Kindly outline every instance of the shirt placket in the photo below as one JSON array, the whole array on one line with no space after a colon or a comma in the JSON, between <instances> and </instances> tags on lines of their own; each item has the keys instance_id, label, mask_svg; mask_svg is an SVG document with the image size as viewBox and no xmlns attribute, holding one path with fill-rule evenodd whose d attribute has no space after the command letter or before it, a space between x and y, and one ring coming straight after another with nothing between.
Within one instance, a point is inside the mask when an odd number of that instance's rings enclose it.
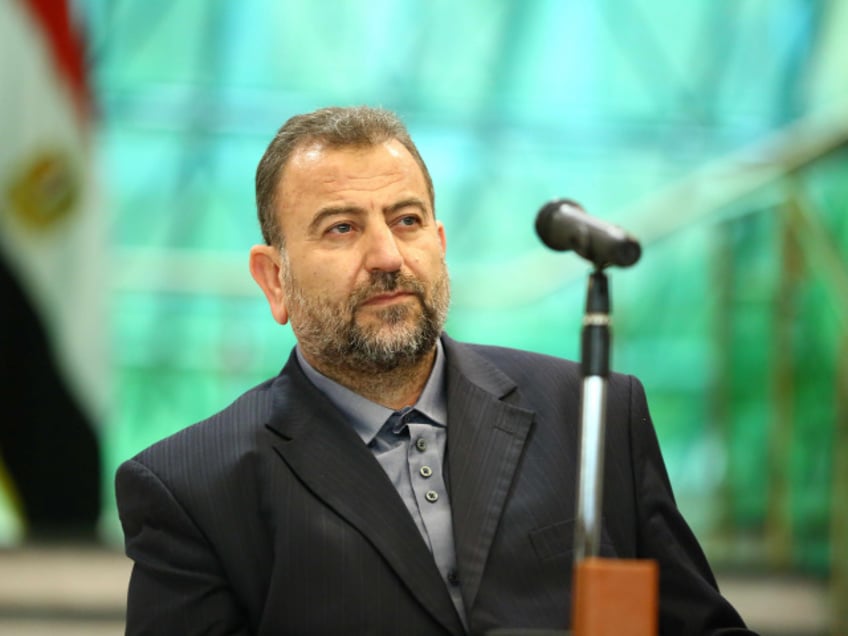
<instances>
[{"instance_id":1,"label":"shirt placket","mask_svg":"<svg viewBox=\"0 0 848 636\"><path fill-rule=\"evenodd\" d=\"M428 536L435 562L447 585L453 601L464 620L463 603L457 575L453 542L452 518L448 495L445 485L442 467L444 436L441 442L437 436L437 427L430 424L414 421L416 414L412 413L407 418L406 424L410 437L407 454L410 481L420 514Z\"/></svg>"}]
</instances>

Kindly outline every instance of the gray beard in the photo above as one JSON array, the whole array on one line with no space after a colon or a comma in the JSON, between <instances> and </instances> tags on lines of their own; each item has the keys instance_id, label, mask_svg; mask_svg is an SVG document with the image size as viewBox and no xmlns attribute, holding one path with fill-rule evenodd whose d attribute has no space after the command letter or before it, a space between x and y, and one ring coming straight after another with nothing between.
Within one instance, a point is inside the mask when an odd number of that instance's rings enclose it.
<instances>
[{"instance_id":1,"label":"gray beard","mask_svg":"<svg viewBox=\"0 0 848 636\"><path fill-rule=\"evenodd\" d=\"M284 283L290 292L291 322L300 345L308 356L320 361L320 366L360 374L380 373L414 367L432 352L445 321L449 302L449 285L446 268L432 287L432 298L427 302L426 288L418 279L395 272L375 272L368 283L353 292L347 302L340 306L334 306L324 301L307 298L291 278L288 267L284 267ZM362 327L355 319L359 305L374 294L399 290L411 291L418 298L419 310L409 304L392 305L376 312L376 322ZM410 317L416 313L418 318L410 322Z\"/></svg>"}]
</instances>

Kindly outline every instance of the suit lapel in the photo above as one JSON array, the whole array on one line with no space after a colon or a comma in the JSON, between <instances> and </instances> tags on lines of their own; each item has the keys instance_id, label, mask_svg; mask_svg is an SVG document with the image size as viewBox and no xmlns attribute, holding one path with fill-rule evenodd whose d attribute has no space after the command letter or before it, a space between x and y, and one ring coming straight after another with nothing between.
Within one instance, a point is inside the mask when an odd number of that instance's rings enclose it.
<instances>
[{"instance_id":1,"label":"suit lapel","mask_svg":"<svg viewBox=\"0 0 848 636\"><path fill-rule=\"evenodd\" d=\"M282 459L314 494L366 537L382 555L409 589L411 594L452 633L463 633L463 628L433 559L408 511L384 471L358 436L343 420L340 414L302 374L293 355L283 372L275 381L275 410L268 427L280 437L280 441L273 446Z\"/></svg>"},{"instance_id":2,"label":"suit lapel","mask_svg":"<svg viewBox=\"0 0 848 636\"><path fill-rule=\"evenodd\" d=\"M472 350L445 337L444 341L448 362L448 460L450 491L455 541L466 611L470 613L477 594L489 552L525 442L533 421L533 413L509 403L509 397L514 396L515 383Z\"/></svg>"}]
</instances>

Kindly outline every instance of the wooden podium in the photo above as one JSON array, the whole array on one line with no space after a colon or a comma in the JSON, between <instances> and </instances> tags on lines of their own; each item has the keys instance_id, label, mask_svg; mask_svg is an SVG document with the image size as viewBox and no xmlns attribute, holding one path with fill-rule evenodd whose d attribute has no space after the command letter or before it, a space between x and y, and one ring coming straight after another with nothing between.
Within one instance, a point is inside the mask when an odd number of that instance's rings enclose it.
<instances>
[{"instance_id":1,"label":"wooden podium","mask_svg":"<svg viewBox=\"0 0 848 636\"><path fill-rule=\"evenodd\" d=\"M649 560L629 560L589 557L575 564L572 604L572 632L574 636L656 636L658 632L658 568L656 562Z\"/></svg>"}]
</instances>

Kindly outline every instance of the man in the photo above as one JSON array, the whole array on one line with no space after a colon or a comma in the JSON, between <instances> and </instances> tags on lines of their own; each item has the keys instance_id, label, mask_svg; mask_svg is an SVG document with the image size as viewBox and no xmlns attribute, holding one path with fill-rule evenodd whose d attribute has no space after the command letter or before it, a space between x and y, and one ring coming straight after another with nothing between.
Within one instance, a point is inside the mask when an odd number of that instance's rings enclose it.
<instances>
[{"instance_id":1,"label":"man","mask_svg":"<svg viewBox=\"0 0 848 636\"><path fill-rule=\"evenodd\" d=\"M265 243L250 250L250 269L278 323L290 323L299 343L280 374L246 393L224 411L147 449L118 469L116 488L128 555L135 561L129 591L127 625L128 634L480 634L502 627L566 629L570 622L571 553L581 377L576 364L527 352L457 343L442 332L449 301L445 230L435 217L433 187L426 167L403 125L392 113L363 107L324 109L288 120L271 143L257 168L257 206ZM602 554L659 561L663 634L748 633L733 608L720 596L703 553L676 508L640 384L632 377L612 376L609 387L607 464Z\"/></svg>"}]
</instances>

